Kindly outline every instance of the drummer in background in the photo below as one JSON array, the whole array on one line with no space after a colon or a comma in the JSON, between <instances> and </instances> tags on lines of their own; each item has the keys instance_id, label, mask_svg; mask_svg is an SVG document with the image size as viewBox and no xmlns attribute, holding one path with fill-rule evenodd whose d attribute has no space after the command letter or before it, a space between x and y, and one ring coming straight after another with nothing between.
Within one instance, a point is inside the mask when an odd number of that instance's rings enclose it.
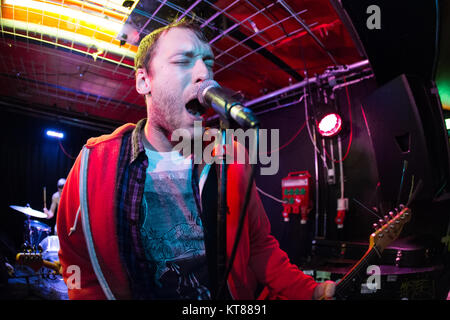
<instances>
[{"instance_id":1,"label":"drummer in background","mask_svg":"<svg viewBox=\"0 0 450 320\"><path fill-rule=\"evenodd\" d=\"M59 179L57 183L57 187L58 191L53 194L52 197L52 202L50 208L51 209L44 208L43 210L46 215L47 213L47 219L51 219L53 218L55 214L57 211L57 207L58 207L62 191L66 181L66 179L62 178L60 179ZM56 225L55 227L55 235L56 233ZM53 223L54 226L57 223ZM53 220L57 220L55 219L53 219Z\"/></svg>"}]
</instances>

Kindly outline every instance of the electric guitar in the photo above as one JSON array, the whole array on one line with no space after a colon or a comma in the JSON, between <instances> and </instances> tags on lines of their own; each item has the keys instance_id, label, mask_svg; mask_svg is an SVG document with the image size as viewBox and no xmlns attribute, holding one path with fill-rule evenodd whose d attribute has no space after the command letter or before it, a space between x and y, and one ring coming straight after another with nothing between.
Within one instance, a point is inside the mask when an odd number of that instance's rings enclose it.
<instances>
[{"instance_id":1,"label":"electric guitar","mask_svg":"<svg viewBox=\"0 0 450 320\"><path fill-rule=\"evenodd\" d=\"M338 300L344 300L348 295L348 290L368 277L365 272L373 259L380 257L385 248L392 242L397 239L402 230L404 225L411 219L411 212L409 208L405 207L397 214L391 213L382 220L380 222L381 225L377 228L375 232L371 234L369 241L369 248L363 256L343 277L336 285L335 292L335 298ZM267 287L265 287L257 299L262 300L269 299L269 291Z\"/></svg>"},{"instance_id":2,"label":"electric guitar","mask_svg":"<svg viewBox=\"0 0 450 320\"><path fill-rule=\"evenodd\" d=\"M371 234L369 242L369 248L363 256L344 276L336 285L335 294L336 299L346 299L348 290L356 284L361 282L367 278L366 269L375 258L380 258L383 251L390 243L397 239L402 230L404 225L411 219L411 213L409 208L406 207L396 214L391 212L389 216L385 216L383 223L375 232Z\"/></svg>"}]
</instances>

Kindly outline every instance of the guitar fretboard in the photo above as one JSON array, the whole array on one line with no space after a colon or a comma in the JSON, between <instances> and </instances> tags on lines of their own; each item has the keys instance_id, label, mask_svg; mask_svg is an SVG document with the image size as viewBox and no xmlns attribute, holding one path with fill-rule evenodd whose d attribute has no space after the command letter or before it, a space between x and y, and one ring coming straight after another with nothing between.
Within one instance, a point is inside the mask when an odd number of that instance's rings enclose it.
<instances>
[{"instance_id":1,"label":"guitar fretboard","mask_svg":"<svg viewBox=\"0 0 450 320\"><path fill-rule=\"evenodd\" d=\"M375 258L380 257L380 253L377 247L375 245L370 249L369 249L353 268L348 271L341 280L336 285L335 294L336 298L341 299L345 299L347 295L347 290L357 284L359 284L367 278L366 269Z\"/></svg>"}]
</instances>

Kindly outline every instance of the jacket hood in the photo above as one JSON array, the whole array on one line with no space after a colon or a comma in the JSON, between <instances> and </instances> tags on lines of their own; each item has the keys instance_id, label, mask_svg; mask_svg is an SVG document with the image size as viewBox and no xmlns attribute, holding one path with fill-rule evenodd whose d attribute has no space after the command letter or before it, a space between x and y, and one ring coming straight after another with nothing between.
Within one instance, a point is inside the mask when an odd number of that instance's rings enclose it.
<instances>
[{"instance_id":1,"label":"jacket hood","mask_svg":"<svg viewBox=\"0 0 450 320\"><path fill-rule=\"evenodd\" d=\"M88 148L92 148L99 144L122 137L125 133L133 130L136 126L136 124L128 123L119 127L109 134L105 134L98 137L89 138L86 143L86 147Z\"/></svg>"}]
</instances>

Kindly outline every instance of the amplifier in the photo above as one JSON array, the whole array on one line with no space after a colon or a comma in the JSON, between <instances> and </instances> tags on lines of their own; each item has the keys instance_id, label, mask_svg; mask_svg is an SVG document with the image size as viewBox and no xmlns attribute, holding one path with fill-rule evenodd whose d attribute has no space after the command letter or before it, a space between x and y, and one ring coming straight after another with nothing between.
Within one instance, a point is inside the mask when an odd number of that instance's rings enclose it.
<instances>
[{"instance_id":1,"label":"amplifier","mask_svg":"<svg viewBox=\"0 0 450 320\"><path fill-rule=\"evenodd\" d=\"M378 288L371 288L364 280L350 288L346 300L432 300L437 299L442 300L446 298L440 294L444 291L439 289L439 276L443 269L443 266L437 266L418 268L405 268L390 266L380 265L381 274L380 277L380 283ZM316 281L321 282L330 280L338 282L348 270L351 267L328 267L324 266L316 269L303 269L304 273L312 276Z\"/></svg>"}]
</instances>

